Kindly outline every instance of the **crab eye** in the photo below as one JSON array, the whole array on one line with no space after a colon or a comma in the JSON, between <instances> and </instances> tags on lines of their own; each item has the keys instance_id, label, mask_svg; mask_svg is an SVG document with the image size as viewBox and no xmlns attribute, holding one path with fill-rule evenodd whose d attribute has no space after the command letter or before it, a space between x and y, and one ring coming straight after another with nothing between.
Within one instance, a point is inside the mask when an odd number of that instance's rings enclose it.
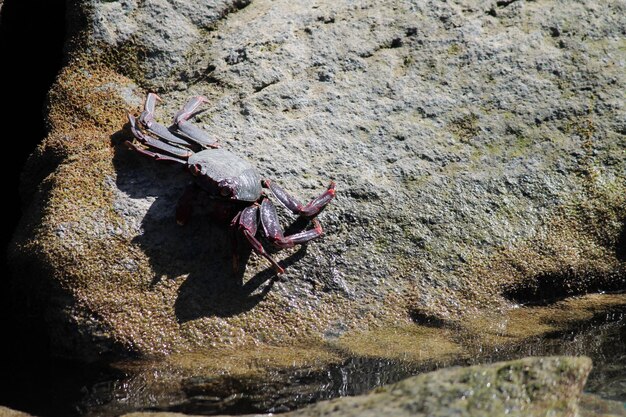
<instances>
[{"instance_id":1,"label":"crab eye","mask_svg":"<svg viewBox=\"0 0 626 417\"><path fill-rule=\"evenodd\" d=\"M190 167L190 172L191 170L192 175L196 176L200 174L201 172L201 168L202 168L200 164L195 164Z\"/></svg>"},{"instance_id":2,"label":"crab eye","mask_svg":"<svg viewBox=\"0 0 626 417\"><path fill-rule=\"evenodd\" d=\"M231 195L233 192L234 185L232 181L227 179L219 182L218 186L220 191L220 194L225 197Z\"/></svg>"}]
</instances>

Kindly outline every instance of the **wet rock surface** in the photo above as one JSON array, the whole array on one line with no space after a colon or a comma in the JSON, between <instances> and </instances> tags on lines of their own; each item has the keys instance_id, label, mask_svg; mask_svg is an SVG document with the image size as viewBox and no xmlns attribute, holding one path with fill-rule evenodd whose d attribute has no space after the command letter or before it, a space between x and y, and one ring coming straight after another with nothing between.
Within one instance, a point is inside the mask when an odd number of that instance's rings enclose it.
<instances>
[{"instance_id":1,"label":"wet rock surface","mask_svg":"<svg viewBox=\"0 0 626 417\"><path fill-rule=\"evenodd\" d=\"M51 368L42 360L37 366L39 370L30 374L22 367L19 379L13 379L10 389L0 393L0 403L39 416L115 416L139 410L205 415L281 413L298 409L316 402L344 396L362 395L382 385L392 384L410 376L452 366L464 366L503 361L528 356L589 356L594 364L585 386L587 395L584 410L612 410L626 401L624 365L622 359L626 352L626 294L620 295L592 295L566 300L552 305L513 310L506 319L507 325L487 330L479 336L470 333L468 341L461 328L449 332L446 340L441 329L412 326L380 329L358 337L348 337L344 344L320 346L305 345L279 347L263 346L234 350L228 349L170 355L149 360L120 361L106 367L95 367L82 364L59 363ZM355 340L361 338L360 345L355 347Z\"/></svg>"},{"instance_id":2,"label":"wet rock surface","mask_svg":"<svg viewBox=\"0 0 626 417\"><path fill-rule=\"evenodd\" d=\"M542 416L549 410L554 416L574 416L577 412L577 404L583 385L592 365L588 358L528 358L523 360L464 368L451 368L410 378L389 386L382 387L365 396L343 398L320 403L296 412L291 415L314 416L332 415L337 416L377 416L381 415L414 416L499 416L503 415Z\"/></svg>"},{"instance_id":3,"label":"wet rock surface","mask_svg":"<svg viewBox=\"0 0 626 417\"><path fill-rule=\"evenodd\" d=\"M94 359L100 355L149 355L216 347L284 343L311 338L331 342L346 334L393 323L439 325L461 321L466 314L489 314L554 293L555 297L626 288L623 257L625 136L623 27L624 3L562 6L545 1L501 3L321 2L296 5L286 1L172 3L121 1L80 3L88 23L79 46L50 95L50 135L33 156L24 175L26 210L11 253L17 294L44 314L55 352ZM288 273L276 278L265 262L241 248L239 273L232 272L229 228L209 221L209 200L200 196L191 223L181 228L174 223L174 207L190 177L176 167L156 163L119 146L127 110L137 111L147 89L156 89L163 98L156 117L165 123L191 94L205 94L211 102L195 120L230 150L254 162L263 177L271 178L305 201L314 196L332 179L338 183L338 196L320 218L327 235L306 247L276 253Z\"/></svg>"},{"instance_id":4,"label":"wet rock surface","mask_svg":"<svg viewBox=\"0 0 626 417\"><path fill-rule=\"evenodd\" d=\"M578 411L578 399L591 366L589 358L550 357L546 358L526 358L521 360L462 368L451 368L411 377L395 384L383 386L365 395L324 401L297 411L283 414L289 416L378 416L382 415L407 416L498 416L506 415L517 416L576 416ZM146 416L173 417L182 414L172 413L131 413L124 416ZM605 410L611 405L604 403Z\"/></svg>"},{"instance_id":5,"label":"wet rock surface","mask_svg":"<svg viewBox=\"0 0 626 417\"><path fill-rule=\"evenodd\" d=\"M626 416L626 408L623 402L614 401L602 399L597 396L593 395L584 394L581 398L579 405L580 409L579 415L582 417L619 417Z\"/></svg>"}]
</instances>

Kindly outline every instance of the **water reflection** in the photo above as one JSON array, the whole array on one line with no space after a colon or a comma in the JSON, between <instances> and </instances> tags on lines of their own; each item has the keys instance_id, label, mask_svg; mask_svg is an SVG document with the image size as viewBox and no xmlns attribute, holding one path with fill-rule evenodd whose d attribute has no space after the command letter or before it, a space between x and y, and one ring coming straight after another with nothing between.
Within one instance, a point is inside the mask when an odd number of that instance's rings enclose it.
<instances>
[{"instance_id":1,"label":"water reflection","mask_svg":"<svg viewBox=\"0 0 626 417\"><path fill-rule=\"evenodd\" d=\"M626 403L626 306L622 304L567 331L551 333L520 344L470 357L458 358L452 363L421 363L383 358L347 357L340 363L328 366L272 369L262 375L256 374L244 378L227 375L197 376L190 377L181 374L181 370L165 368L160 364L133 363L120 369L60 366L27 370L20 378L29 387L18 385L8 393L0 394L0 404L32 412L41 416L111 416L133 411L171 411L205 415L216 414L274 413L291 410L315 402L340 396L361 394L377 386L392 383L418 373L454 364L465 365L541 355L586 355L592 358L594 366L585 390L602 397ZM182 384L171 384L182 379ZM35 410L32 404L40 404ZM50 394L52 388L54 399Z\"/></svg>"}]
</instances>

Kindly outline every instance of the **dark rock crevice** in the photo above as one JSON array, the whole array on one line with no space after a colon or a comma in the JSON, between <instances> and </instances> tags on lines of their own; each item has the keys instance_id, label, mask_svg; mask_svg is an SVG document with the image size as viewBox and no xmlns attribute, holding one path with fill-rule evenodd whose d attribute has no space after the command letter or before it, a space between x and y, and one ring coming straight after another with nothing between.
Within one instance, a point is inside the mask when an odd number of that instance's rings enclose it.
<instances>
[{"instance_id":1,"label":"dark rock crevice","mask_svg":"<svg viewBox=\"0 0 626 417\"><path fill-rule=\"evenodd\" d=\"M6 104L0 115L3 127L11 127L13 133L3 141L5 147L3 153L12 162L3 164L2 173L4 188L5 201L12 201L3 208L7 211L5 218L18 219L21 213L18 201L18 183L21 169L15 170L15 166L23 166L28 156L47 132L43 114L44 105L48 91L60 68L63 60L63 45L65 37L65 5L63 0L53 0L40 4L36 2L20 0L6 0L3 4L0 19L0 56L9 57L8 62L2 65L0 83L4 88L3 100ZM4 221L2 228L5 247L16 223L16 221ZM46 33L38 38L36 42L25 42L34 33ZM36 72L37 76L32 76L32 70ZM12 91L20 93L7 93Z\"/></svg>"},{"instance_id":2,"label":"dark rock crevice","mask_svg":"<svg viewBox=\"0 0 626 417\"><path fill-rule=\"evenodd\" d=\"M3 92L3 110L0 114L0 121L6 132L3 136L3 148L4 162L2 166L4 220L2 224L2 248L0 282L0 331L2 335L0 370L1 375L26 375L25 369L33 369L42 365L51 366L46 357L48 344L45 334L43 321L37 321L26 327L16 319L30 319L31 317L20 317L17 311L20 300L13 299L9 281L10 273L7 263L7 246L22 214L19 187L21 170L29 155L48 132L44 116L44 109L47 93L63 63L63 47L66 34L65 19L65 0L53 0L42 2L22 0L5 0L0 2L2 9L0 16L0 55L6 59L0 67L0 85ZM13 404L18 407L22 399L16 394L19 384L25 382L21 377L4 378L0 388L0 404Z\"/></svg>"},{"instance_id":3,"label":"dark rock crevice","mask_svg":"<svg viewBox=\"0 0 626 417\"><path fill-rule=\"evenodd\" d=\"M548 305L568 297L583 295L591 293L617 293L626 291L626 270L619 271L608 274L600 271L572 271L560 272L552 274L547 273L539 275L522 283L507 289L502 293L508 300L525 305Z\"/></svg>"},{"instance_id":4,"label":"dark rock crevice","mask_svg":"<svg viewBox=\"0 0 626 417\"><path fill-rule=\"evenodd\" d=\"M2 224L3 245L5 249L21 214L18 187L21 168L37 144L46 134L43 110L47 93L62 64L63 43L65 38L65 4L63 0L53 0L42 3L22 0L6 0L3 4L0 19L0 56L11 57L1 70L0 84L4 93L3 100L6 104L0 116L3 126L8 127L14 132L3 141L5 147L3 153L11 161L2 165L3 188L4 200L10 203L4 205L5 220ZM2 309L9 313L7 291L0 291L3 295L0 304ZM35 42L24 42L34 33L45 33ZM3 249L2 268L6 272L6 255ZM8 285L3 280L0 284L3 288ZM32 77L33 68L37 75ZM2 276L6 278L8 274L3 272ZM12 91L19 91L19 93L7 93ZM8 314L0 314L4 318Z\"/></svg>"}]
</instances>

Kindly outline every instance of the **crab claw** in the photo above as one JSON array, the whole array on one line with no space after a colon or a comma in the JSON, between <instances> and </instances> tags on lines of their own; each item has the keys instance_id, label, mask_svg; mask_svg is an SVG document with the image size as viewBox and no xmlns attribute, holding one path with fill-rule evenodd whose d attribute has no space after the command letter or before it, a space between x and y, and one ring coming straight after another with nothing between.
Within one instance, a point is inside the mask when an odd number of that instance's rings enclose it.
<instances>
[{"instance_id":1,"label":"crab claw","mask_svg":"<svg viewBox=\"0 0 626 417\"><path fill-rule=\"evenodd\" d=\"M231 225L236 225L249 242L254 251L258 254L266 258L273 266L277 274L281 274L285 272L283 268L268 254L259 240L257 240L255 236L257 231L259 208L257 204L243 209L232 221Z\"/></svg>"},{"instance_id":2,"label":"crab claw","mask_svg":"<svg viewBox=\"0 0 626 417\"><path fill-rule=\"evenodd\" d=\"M334 181L331 181L326 191L305 205L289 194L281 187L274 182L266 178L263 182L263 186L270 189L273 195L287 208L295 214L310 218L317 216L336 195L336 185Z\"/></svg>"}]
</instances>

